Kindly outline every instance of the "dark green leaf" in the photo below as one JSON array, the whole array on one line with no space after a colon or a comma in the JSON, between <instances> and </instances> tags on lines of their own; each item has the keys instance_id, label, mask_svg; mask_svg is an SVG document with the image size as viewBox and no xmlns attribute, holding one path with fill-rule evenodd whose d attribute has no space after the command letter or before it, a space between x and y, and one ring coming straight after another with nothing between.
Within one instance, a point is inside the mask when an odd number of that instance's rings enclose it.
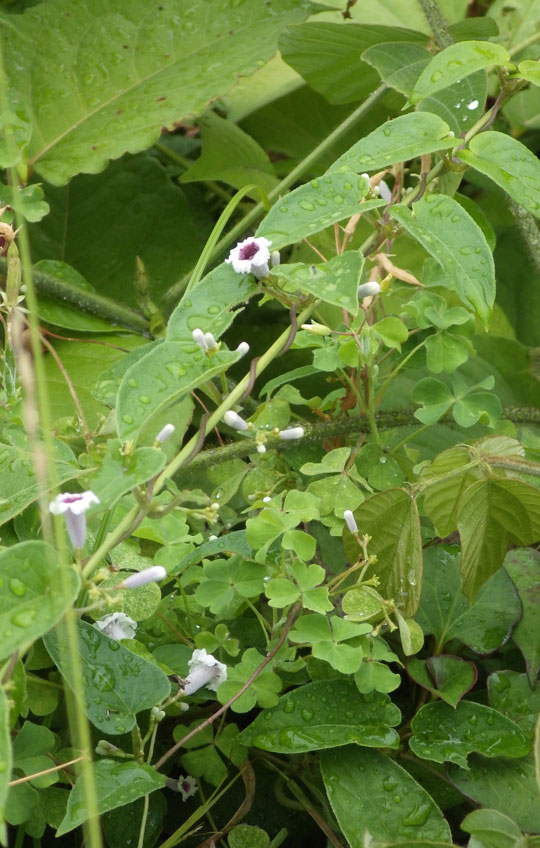
<instances>
[{"instance_id":1,"label":"dark green leaf","mask_svg":"<svg viewBox=\"0 0 540 848\"><path fill-rule=\"evenodd\" d=\"M414 680L429 691L437 695L450 706L455 707L466 693L473 687L477 679L477 671L474 664L457 656L440 654L424 660L413 658L407 664L407 671Z\"/></svg>"},{"instance_id":2,"label":"dark green leaf","mask_svg":"<svg viewBox=\"0 0 540 848\"><path fill-rule=\"evenodd\" d=\"M253 550L246 540L246 530L239 530L226 534L215 539L204 543L188 554L183 558L175 569L175 573L180 572L191 565L195 565L204 559L213 555L223 553L238 553L248 558L253 554Z\"/></svg>"},{"instance_id":3,"label":"dark green leaf","mask_svg":"<svg viewBox=\"0 0 540 848\"><path fill-rule=\"evenodd\" d=\"M518 826L509 818L496 810L476 810L467 815L460 826L462 830L471 834L475 844L485 848L512 848L522 835Z\"/></svg>"},{"instance_id":4,"label":"dark green leaf","mask_svg":"<svg viewBox=\"0 0 540 848\"><path fill-rule=\"evenodd\" d=\"M386 42L369 47L362 55L362 59L377 70L382 80L389 86L408 96L409 96L420 73L431 59L431 55L427 49L419 44L406 42Z\"/></svg>"},{"instance_id":5,"label":"dark green leaf","mask_svg":"<svg viewBox=\"0 0 540 848\"><path fill-rule=\"evenodd\" d=\"M532 689L528 680L527 675L508 670L492 672L487 679L489 702L491 706L509 717L521 728L523 732L532 736L540 713L540 688Z\"/></svg>"},{"instance_id":6,"label":"dark green leaf","mask_svg":"<svg viewBox=\"0 0 540 848\"><path fill-rule=\"evenodd\" d=\"M509 551L504 560L504 565L517 590L523 609L522 615L513 632L513 640L522 652L525 659L529 680L531 687L535 686L540 666L540 554L535 550L527 548Z\"/></svg>"},{"instance_id":7,"label":"dark green leaf","mask_svg":"<svg viewBox=\"0 0 540 848\"><path fill-rule=\"evenodd\" d=\"M487 77L486 72L482 70L455 82L451 86L421 100L417 107L418 110L437 114L448 123L449 127L455 134L457 139L472 128L482 115L484 111L487 93Z\"/></svg>"}]
</instances>

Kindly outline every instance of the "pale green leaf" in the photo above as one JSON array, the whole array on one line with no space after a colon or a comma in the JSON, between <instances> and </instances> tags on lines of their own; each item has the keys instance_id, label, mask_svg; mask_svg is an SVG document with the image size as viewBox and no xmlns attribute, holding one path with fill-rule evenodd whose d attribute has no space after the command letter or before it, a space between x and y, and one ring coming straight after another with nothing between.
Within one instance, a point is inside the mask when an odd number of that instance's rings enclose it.
<instances>
[{"instance_id":1,"label":"pale green leaf","mask_svg":"<svg viewBox=\"0 0 540 848\"><path fill-rule=\"evenodd\" d=\"M540 666L540 554L532 548L510 550L504 559L504 566L515 586L520 597L522 608L522 615L513 632L513 640L523 654L526 664L529 681L532 687L535 687Z\"/></svg>"},{"instance_id":2,"label":"pale green leaf","mask_svg":"<svg viewBox=\"0 0 540 848\"><path fill-rule=\"evenodd\" d=\"M355 315L358 311L359 305L357 292L364 263L363 254L358 251L348 251L331 258L328 262L308 265L301 263L296 263L289 265L280 265L273 269L273 273L287 292L292 294L296 291L315 295L317 299L343 308ZM389 321L393 320L401 324L398 319L385 319Z\"/></svg>"},{"instance_id":3,"label":"pale green leaf","mask_svg":"<svg viewBox=\"0 0 540 848\"><path fill-rule=\"evenodd\" d=\"M436 55L422 72L417 80L410 99L411 104L415 104L424 98L451 85L464 77L468 76L476 71L496 65L505 66L511 64L510 55L501 45L483 41L467 41L453 44Z\"/></svg>"}]
</instances>

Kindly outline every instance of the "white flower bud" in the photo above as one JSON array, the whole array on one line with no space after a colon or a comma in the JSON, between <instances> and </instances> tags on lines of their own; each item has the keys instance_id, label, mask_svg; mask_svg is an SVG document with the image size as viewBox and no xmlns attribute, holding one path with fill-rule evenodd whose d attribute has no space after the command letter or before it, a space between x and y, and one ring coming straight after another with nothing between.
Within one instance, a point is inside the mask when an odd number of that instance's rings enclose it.
<instances>
[{"instance_id":1,"label":"white flower bud","mask_svg":"<svg viewBox=\"0 0 540 848\"><path fill-rule=\"evenodd\" d=\"M218 348L218 344L216 340L211 332L207 332L206 334L205 332L205 338L207 346L209 350L215 350Z\"/></svg>"},{"instance_id":2,"label":"white flower bud","mask_svg":"<svg viewBox=\"0 0 540 848\"><path fill-rule=\"evenodd\" d=\"M274 267L280 264L280 252L276 250L271 252L270 257L270 263L271 267Z\"/></svg>"},{"instance_id":3,"label":"white flower bud","mask_svg":"<svg viewBox=\"0 0 540 848\"><path fill-rule=\"evenodd\" d=\"M387 183L382 179L379 183L379 191L380 197L386 201L387 203L391 201L392 196L392 192L389 187Z\"/></svg>"},{"instance_id":4,"label":"white flower bud","mask_svg":"<svg viewBox=\"0 0 540 848\"><path fill-rule=\"evenodd\" d=\"M369 296L375 296L379 294L381 290L379 283L375 281L369 281L359 286L357 294L359 299Z\"/></svg>"},{"instance_id":5,"label":"white flower bud","mask_svg":"<svg viewBox=\"0 0 540 848\"><path fill-rule=\"evenodd\" d=\"M244 431L248 429L248 423L239 415L233 410L228 410L223 416L223 420L226 424L232 428L240 431Z\"/></svg>"},{"instance_id":6,"label":"white flower bud","mask_svg":"<svg viewBox=\"0 0 540 848\"><path fill-rule=\"evenodd\" d=\"M195 328L192 333L193 340L202 348L202 350L206 352L208 348L208 346L205 334L200 328Z\"/></svg>"},{"instance_id":7,"label":"white flower bud","mask_svg":"<svg viewBox=\"0 0 540 848\"><path fill-rule=\"evenodd\" d=\"M271 502L272 498L270 496L266 496L262 499L264 503L267 503Z\"/></svg>"},{"instance_id":8,"label":"white flower bud","mask_svg":"<svg viewBox=\"0 0 540 848\"><path fill-rule=\"evenodd\" d=\"M156 441L163 443L172 435L175 430L175 426L171 423L167 423L161 430L156 437Z\"/></svg>"},{"instance_id":9,"label":"white flower bud","mask_svg":"<svg viewBox=\"0 0 540 848\"><path fill-rule=\"evenodd\" d=\"M352 511L350 510L344 510L344 519L348 528L351 533L358 533L358 527Z\"/></svg>"},{"instance_id":10,"label":"white flower bud","mask_svg":"<svg viewBox=\"0 0 540 848\"><path fill-rule=\"evenodd\" d=\"M302 324L301 328L306 331L312 333L316 335L325 336L330 335L331 331L328 327L319 323L313 321L309 324Z\"/></svg>"},{"instance_id":11,"label":"white flower bud","mask_svg":"<svg viewBox=\"0 0 540 848\"><path fill-rule=\"evenodd\" d=\"M259 445L258 443L256 448L258 453L262 454L266 453L266 448L264 444L260 443Z\"/></svg>"},{"instance_id":12,"label":"white flower bud","mask_svg":"<svg viewBox=\"0 0 540 848\"><path fill-rule=\"evenodd\" d=\"M159 565L157 566L153 566L131 575L123 580L122 584L119 584L118 588L130 589L139 587L151 582L158 582L164 579L167 575L166 569Z\"/></svg>"},{"instance_id":13,"label":"white flower bud","mask_svg":"<svg viewBox=\"0 0 540 848\"><path fill-rule=\"evenodd\" d=\"M303 437L305 433L304 428L299 426L300 427L295 427L286 429L280 431L279 436L282 440L294 440L299 439Z\"/></svg>"},{"instance_id":14,"label":"white flower bud","mask_svg":"<svg viewBox=\"0 0 540 848\"><path fill-rule=\"evenodd\" d=\"M100 739L96 746L95 751L99 756L103 756L107 757L114 756L119 754L123 756L125 751L106 740Z\"/></svg>"},{"instance_id":15,"label":"white flower bud","mask_svg":"<svg viewBox=\"0 0 540 848\"><path fill-rule=\"evenodd\" d=\"M248 343L244 341L237 346L236 351L238 353L242 356L246 355L249 351L250 347Z\"/></svg>"}]
</instances>

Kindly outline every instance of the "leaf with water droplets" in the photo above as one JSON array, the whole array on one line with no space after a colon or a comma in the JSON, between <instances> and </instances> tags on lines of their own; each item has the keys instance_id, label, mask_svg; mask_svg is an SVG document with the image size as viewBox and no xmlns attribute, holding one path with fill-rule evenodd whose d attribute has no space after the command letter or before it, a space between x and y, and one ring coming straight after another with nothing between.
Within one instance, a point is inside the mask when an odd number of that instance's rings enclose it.
<instances>
[{"instance_id":1,"label":"leaf with water droplets","mask_svg":"<svg viewBox=\"0 0 540 848\"><path fill-rule=\"evenodd\" d=\"M446 285L457 293L464 304L473 308L487 328L495 296L495 272L492 254L482 230L460 204L451 197L431 194L413 205L413 212L405 206L392 206L391 215L428 251L444 270Z\"/></svg>"},{"instance_id":2,"label":"leaf with water droplets","mask_svg":"<svg viewBox=\"0 0 540 848\"><path fill-rule=\"evenodd\" d=\"M111 509L121 497L129 492L136 486L141 485L156 476L161 470L165 462L165 454L160 449L149 447L139 447L127 456L121 453L122 443L117 439L110 439L107 443L107 452L102 459L101 469L89 477L88 487L97 495L103 508Z\"/></svg>"},{"instance_id":3,"label":"leaf with water droplets","mask_svg":"<svg viewBox=\"0 0 540 848\"><path fill-rule=\"evenodd\" d=\"M342 172L329 172L297 188L275 203L257 229L256 236L268 238L272 244L272 249L280 249L301 239L310 237L333 224L357 214L363 214L371 209L386 205L384 199L364 200L370 188L368 180L344 168Z\"/></svg>"},{"instance_id":4,"label":"leaf with water droplets","mask_svg":"<svg viewBox=\"0 0 540 848\"><path fill-rule=\"evenodd\" d=\"M386 844L393 842L414 845L423 840L433 843L451 843L450 829L440 809L423 787L394 760L382 753L351 745L337 750L324 751L321 755L321 770L329 800L341 828L352 848L362 848L366 830L376 840L380 840Z\"/></svg>"},{"instance_id":5,"label":"leaf with water droplets","mask_svg":"<svg viewBox=\"0 0 540 848\"><path fill-rule=\"evenodd\" d=\"M337 159L332 167L331 172L345 168L358 173L380 170L398 162L403 162L425 154L456 147L456 139L449 136L449 128L447 123L437 116L426 112L415 112L398 117L383 124L356 143Z\"/></svg>"},{"instance_id":6,"label":"leaf with water droplets","mask_svg":"<svg viewBox=\"0 0 540 848\"><path fill-rule=\"evenodd\" d=\"M478 676L476 667L473 663L456 656L440 654L430 657L426 660L414 658L407 663L407 671L412 679L430 692L438 696L454 708L460 700L475 684Z\"/></svg>"},{"instance_id":7,"label":"leaf with water droplets","mask_svg":"<svg viewBox=\"0 0 540 848\"><path fill-rule=\"evenodd\" d=\"M512 634L513 640L524 656L530 685L535 687L540 666L540 554L532 548L522 548L509 551L504 559L504 566L517 590L521 601L523 612Z\"/></svg>"},{"instance_id":8,"label":"leaf with water droplets","mask_svg":"<svg viewBox=\"0 0 540 848\"><path fill-rule=\"evenodd\" d=\"M98 728L109 735L121 734L129 731L134 727L137 713L158 704L170 694L170 684L165 674L157 666L127 649L118 641L112 639L84 621L79 621L79 650L82 672L85 702L83 706L91 722ZM52 630L45 638L46 647L68 685L74 688L73 672L63 643L64 635Z\"/></svg>"},{"instance_id":9,"label":"leaf with water droplets","mask_svg":"<svg viewBox=\"0 0 540 848\"><path fill-rule=\"evenodd\" d=\"M274 270L274 274L287 293L293 294L297 291L314 295L320 300L340 307L356 315L359 308L359 304L357 291L364 263L364 256L358 251L348 251L331 258L328 262L308 265L301 263L277 266Z\"/></svg>"},{"instance_id":10,"label":"leaf with water droplets","mask_svg":"<svg viewBox=\"0 0 540 848\"><path fill-rule=\"evenodd\" d=\"M90 810L87 801L85 780L84 775L79 776L69 794L67 809L56 835L60 836L71 831L89 818L90 814L101 814L107 811L133 803L137 799L165 786L167 777L145 763L101 759L94 764L94 773L97 796L96 810Z\"/></svg>"},{"instance_id":11,"label":"leaf with water droplets","mask_svg":"<svg viewBox=\"0 0 540 848\"><path fill-rule=\"evenodd\" d=\"M398 733L392 729L399 724L401 717L400 711L385 694L362 695L351 680L339 679L330 681L315 681L292 690L280 698L279 703L272 709L261 712L239 737L239 741L243 744L278 753L295 754L356 743L363 746L397 748L399 741Z\"/></svg>"},{"instance_id":12,"label":"leaf with water droplets","mask_svg":"<svg viewBox=\"0 0 540 848\"><path fill-rule=\"evenodd\" d=\"M427 49L420 44L408 42L387 42L369 47L362 55L362 59L377 70L382 80L389 86L404 94L409 96L420 73L430 60L431 55Z\"/></svg>"},{"instance_id":13,"label":"leaf with water droplets","mask_svg":"<svg viewBox=\"0 0 540 848\"><path fill-rule=\"evenodd\" d=\"M506 66L511 64L510 54L501 46L490 42L480 41L466 41L451 45L436 55L421 73L410 97L410 103L414 105L424 98L448 87L459 80L479 70L493 66Z\"/></svg>"},{"instance_id":14,"label":"leaf with water droplets","mask_svg":"<svg viewBox=\"0 0 540 848\"><path fill-rule=\"evenodd\" d=\"M415 755L421 758L438 762L452 762L467 770L467 756L474 751L486 757L506 757L517 758L526 756L530 751L531 743L516 724L498 711L484 705L462 700L455 708L442 701L437 701L425 705L417 712L410 726L414 734L408 744Z\"/></svg>"},{"instance_id":15,"label":"leaf with water droplets","mask_svg":"<svg viewBox=\"0 0 540 848\"><path fill-rule=\"evenodd\" d=\"M7 844L7 833L4 814L6 801L8 796L12 765L12 753L10 732L9 709L7 698L4 688L0 686L0 842L3 846Z\"/></svg>"},{"instance_id":16,"label":"leaf with water droplets","mask_svg":"<svg viewBox=\"0 0 540 848\"><path fill-rule=\"evenodd\" d=\"M40 541L27 541L9 547L0 553L0 660L29 644L52 628L77 596L81 581L76 571L60 562L56 551L49 545Z\"/></svg>"},{"instance_id":17,"label":"leaf with water droplets","mask_svg":"<svg viewBox=\"0 0 540 848\"><path fill-rule=\"evenodd\" d=\"M532 738L535 730L535 725L540 715L540 686L532 689L526 674L522 674L509 670L499 670L489 675L487 683L489 705L511 719L527 734Z\"/></svg>"},{"instance_id":18,"label":"leaf with water droplets","mask_svg":"<svg viewBox=\"0 0 540 848\"><path fill-rule=\"evenodd\" d=\"M458 152L457 156L468 165L489 177L517 202L536 217L540 219L540 163L536 155L523 144L511 136L500 132L487 131L472 138L467 149Z\"/></svg>"}]
</instances>

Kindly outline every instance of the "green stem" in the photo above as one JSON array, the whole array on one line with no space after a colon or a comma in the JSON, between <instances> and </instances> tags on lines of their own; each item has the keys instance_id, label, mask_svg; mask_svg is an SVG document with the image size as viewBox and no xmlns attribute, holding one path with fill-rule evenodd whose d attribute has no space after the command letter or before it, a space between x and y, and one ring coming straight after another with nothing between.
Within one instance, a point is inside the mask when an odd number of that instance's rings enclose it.
<instances>
[{"instance_id":1,"label":"green stem","mask_svg":"<svg viewBox=\"0 0 540 848\"><path fill-rule=\"evenodd\" d=\"M378 431L375 413L375 397L372 370L372 364L369 362L367 369L368 393L367 415L372 435L376 444L381 448L383 447L381 439Z\"/></svg>"},{"instance_id":2,"label":"green stem","mask_svg":"<svg viewBox=\"0 0 540 848\"><path fill-rule=\"evenodd\" d=\"M521 42L508 51L511 57L518 53L530 45L540 40L540 30L537 30L534 34L525 39Z\"/></svg>"},{"instance_id":3,"label":"green stem","mask_svg":"<svg viewBox=\"0 0 540 848\"><path fill-rule=\"evenodd\" d=\"M271 203L281 196L319 159L359 121L381 98L388 89L386 85L382 84L355 110L339 125L268 194L268 199ZM252 226L265 211L263 203L257 203L227 234L215 247L209 258L210 263L219 259L230 244L238 240L241 235ZM166 292L165 299L167 303L177 300L184 290L186 284L182 280Z\"/></svg>"},{"instance_id":4,"label":"green stem","mask_svg":"<svg viewBox=\"0 0 540 848\"><path fill-rule=\"evenodd\" d=\"M453 44L454 40L449 30L447 22L442 13L436 0L418 0L419 3L432 31L436 42L441 50Z\"/></svg>"},{"instance_id":5,"label":"green stem","mask_svg":"<svg viewBox=\"0 0 540 848\"><path fill-rule=\"evenodd\" d=\"M534 264L537 274L540 274L540 233L534 216L509 196L507 198L509 207L515 222L518 231L526 247L528 253Z\"/></svg>"},{"instance_id":6,"label":"green stem","mask_svg":"<svg viewBox=\"0 0 540 848\"><path fill-rule=\"evenodd\" d=\"M135 310L127 306L120 304L109 298L73 285L66 281L44 272L33 269L32 273L34 286L37 293L51 298L56 302L70 306L114 324L148 335L149 331L148 320ZM0 257L0 273L7 273L7 261L5 257ZM24 282L27 283L28 275L27 270L24 276Z\"/></svg>"}]
</instances>

